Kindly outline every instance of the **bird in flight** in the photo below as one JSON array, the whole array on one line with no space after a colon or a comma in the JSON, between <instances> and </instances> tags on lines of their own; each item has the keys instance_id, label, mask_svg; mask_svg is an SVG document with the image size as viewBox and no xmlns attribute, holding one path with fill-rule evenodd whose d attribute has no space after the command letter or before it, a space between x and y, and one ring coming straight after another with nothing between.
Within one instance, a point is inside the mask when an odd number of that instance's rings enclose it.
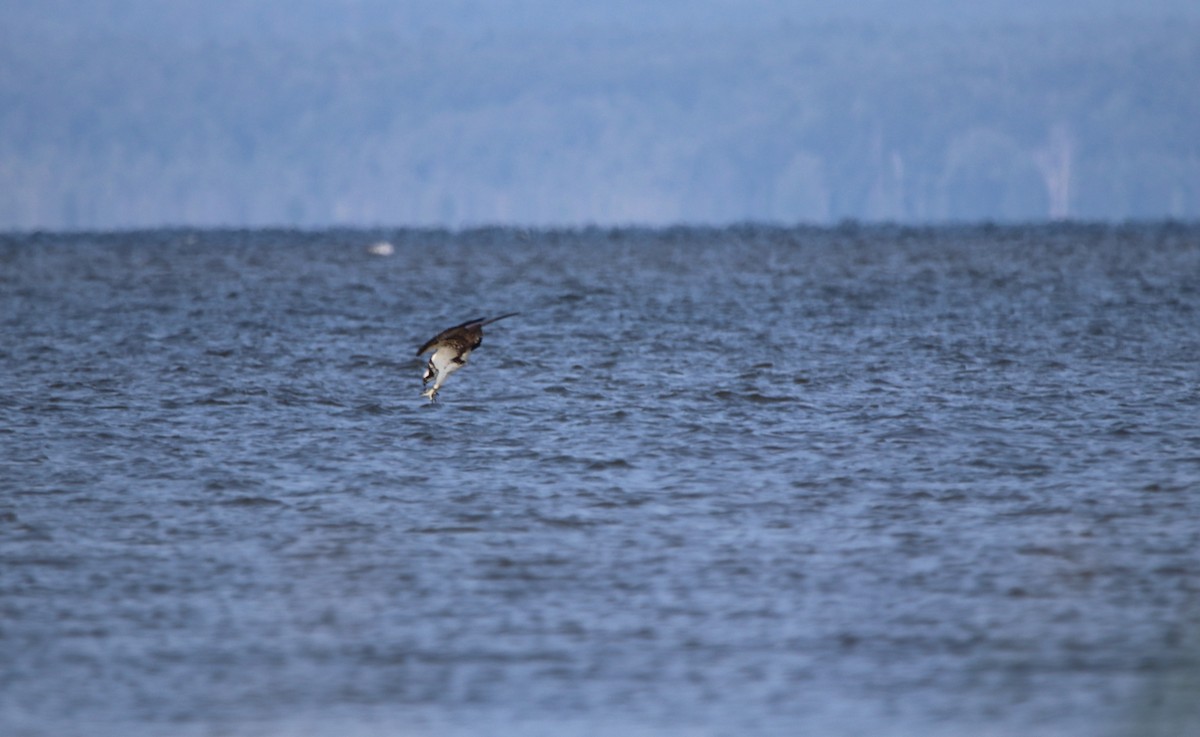
<instances>
[{"instance_id":1,"label":"bird in flight","mask_svg":"<svg viewBox=\"0 0 1200 737\"><path fill-rule=\"evenodd\" d=\"M513 316L519 313L509 313L496 317L474 319L444 330L421 346L415 355L420 356L431 350L433 351L425 370L422 381L424 387L433 379L433 386L425 390L422 394L433 402L441 386L452 373L465 365L467 359L472 351L481 345L483 336L482 327L496 321Z\"/></svg>"}]
</instances>

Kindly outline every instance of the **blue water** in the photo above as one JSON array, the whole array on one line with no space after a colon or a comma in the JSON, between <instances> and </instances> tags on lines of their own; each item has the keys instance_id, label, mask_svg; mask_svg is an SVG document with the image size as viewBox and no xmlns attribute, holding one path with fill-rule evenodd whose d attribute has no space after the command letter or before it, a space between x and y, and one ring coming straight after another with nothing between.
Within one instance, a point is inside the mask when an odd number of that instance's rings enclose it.
<instances>
[{"instance_id":1,"label":"blue water","mask_svg":"<svg viewBox=\"0 0 1200 737\"><path fill-rule=\"evenodd\" d=\"M479 735L1200 735L1200 226L1127 226L517 231L208 231L0 235L0 734L27 737ZM512 310L522 315L486 327L484 343L431 404L421 398L419 344L450 324Z\"/></svg>"}]
</instances>

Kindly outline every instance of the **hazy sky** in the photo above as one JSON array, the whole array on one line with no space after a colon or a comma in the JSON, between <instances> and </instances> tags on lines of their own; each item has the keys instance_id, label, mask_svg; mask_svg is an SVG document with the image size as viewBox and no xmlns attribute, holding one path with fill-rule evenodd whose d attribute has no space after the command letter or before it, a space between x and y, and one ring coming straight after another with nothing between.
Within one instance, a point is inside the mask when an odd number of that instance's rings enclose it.
<instances>
[{"instance_id":1,"label":"hazy sky","mask_svg":"<svg viewBox=\"0 0 1200 737\"><path fill-rule=\"evenodd\" d=\"M822 0L615 0L603 3L533 0L0 0L0 228L113 227L161 224L459 224L473 222L647 222L757 220L833 222L843 218L914 220L1057 217L1194 217L1200 210L1200 117L1186 91L1198 85L1200 3L1195 0L872 0L838 4Z\"/></svg>"},{"instance_id":2,"label":"hazy sky","mask_svg":"<svg viewBox=\"0 0 1200 737\"><path fill-rule=\"evenodd\" d=\"M1120 17L1141 18L1200 18L1200 4L1192 0L904 0L858 0L849 4L820 0L613 0L603 3L550 0L169 0L40 0L36 2L2 0L0 10L7 36L29 34L160 33L191 37L235 34L404 32L437 29L443 32L469 34L533 29L564 30L619 28L634 29L820 22L846 20L901 24L1040 22Z\"/></svg>"}]
</instances>

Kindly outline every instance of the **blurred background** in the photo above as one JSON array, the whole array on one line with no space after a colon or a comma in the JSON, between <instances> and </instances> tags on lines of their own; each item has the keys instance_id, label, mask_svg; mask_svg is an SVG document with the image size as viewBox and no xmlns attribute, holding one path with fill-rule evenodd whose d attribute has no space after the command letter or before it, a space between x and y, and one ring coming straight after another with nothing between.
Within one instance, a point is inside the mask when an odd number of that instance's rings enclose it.
<instances>
[{"instance_id":1,"label":"blurred background","mask_svg":"<svg viewBox=\"0 0 1200 737\"><path fill-rule=\"evenodd\" d=\"M850 5L806 0L613 0L604 4L529 0L173 0L0 1L0 230L137 228L158 226L521 225L724 223L747 221L826 224L848 220L896 222L1195 219L1200 213L1200 5L1191 0L984 0L871 0Z\"/></svg>"}]
</instances>

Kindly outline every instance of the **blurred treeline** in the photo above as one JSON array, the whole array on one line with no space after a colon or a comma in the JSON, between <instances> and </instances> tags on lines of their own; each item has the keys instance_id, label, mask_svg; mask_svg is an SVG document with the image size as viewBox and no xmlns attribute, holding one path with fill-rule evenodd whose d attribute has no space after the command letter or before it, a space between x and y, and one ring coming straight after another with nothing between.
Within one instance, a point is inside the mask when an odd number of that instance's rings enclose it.
<instances>
[{"instance_id":1,"label":"blurred treeline","mask_svg":"<svg viewBox=\"0 0 1200 737\"><path fill-rule=\"evenodd\" d=\"M188 36L172 26L156 34L110 26L95 32L23 34L9 27L0 46L0 229L141 227L154 225L519 224L790 222L1096 219L1200 218L1200 21L1111 20L890 26L861 22L654 26L622 25L464 33L445 28L363 28L354 33L258 34L248 31Z\"/></svg>"}]
</instances>

